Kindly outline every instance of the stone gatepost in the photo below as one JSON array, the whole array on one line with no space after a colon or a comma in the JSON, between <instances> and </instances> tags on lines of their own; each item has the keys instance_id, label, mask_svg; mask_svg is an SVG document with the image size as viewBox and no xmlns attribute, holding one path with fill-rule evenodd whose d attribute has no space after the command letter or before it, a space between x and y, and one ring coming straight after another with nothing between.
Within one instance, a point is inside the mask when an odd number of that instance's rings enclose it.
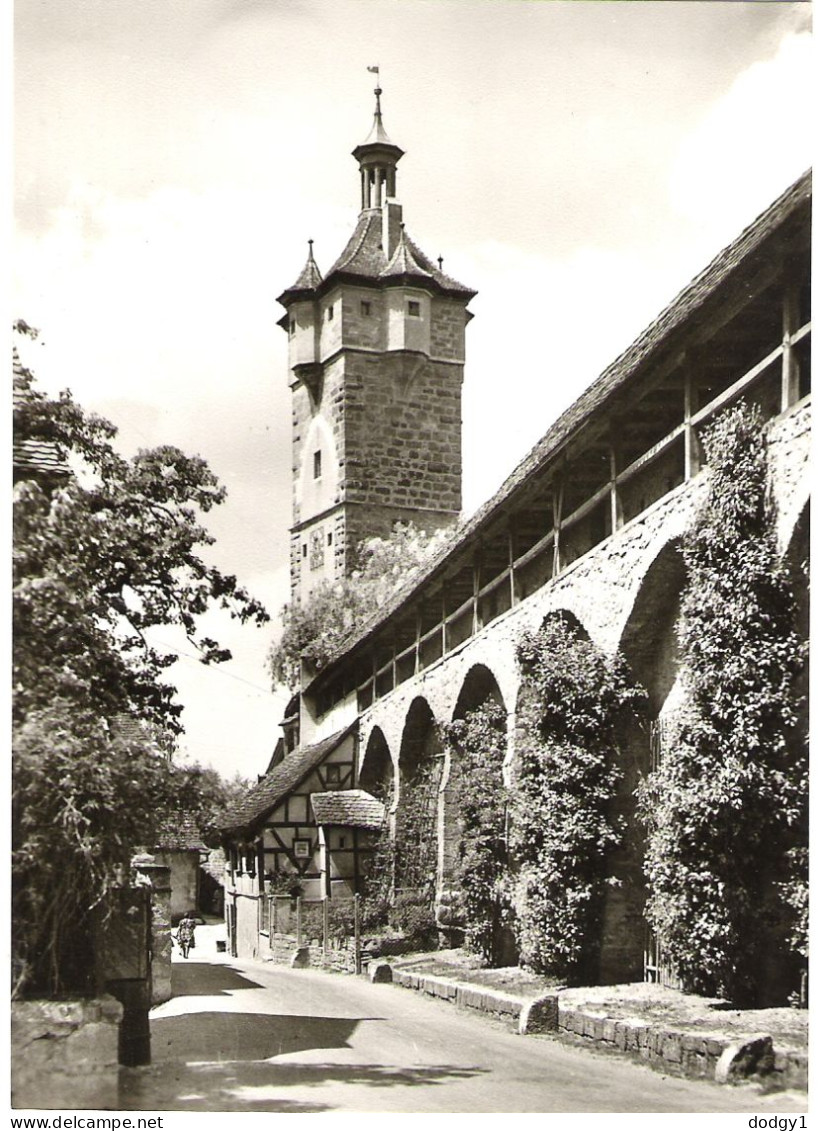
<instances>
[{"instance_id":1,"label":"stone gatepost","mask_svg":"<svg viewBox=\"0 0 818 1131\"><path fill-rule=\"evenodd\" d=\"M13 1002L11 1008L11 1063L12 1107L26 1109L75 1109L80 1108L108 1110L119 1108L119 1033L124 1007L110 995L92 999L56 1001L44 1000Z\"/></svg>"},{"instance_id":2,"label":"stone gatepost","mask_svg":"<svg viewBox=\"0 0 818 1131\"><path fill-rule=\"evenodd\" d=\"M133 858L132 867L136 874L136 883L149 885L151 889L150 966L150 1002L152 1006L169 1000L171 996L171 871L169 867L156 862L156 858L148 853L140 853Z\"/></svg>"}]
</instances>

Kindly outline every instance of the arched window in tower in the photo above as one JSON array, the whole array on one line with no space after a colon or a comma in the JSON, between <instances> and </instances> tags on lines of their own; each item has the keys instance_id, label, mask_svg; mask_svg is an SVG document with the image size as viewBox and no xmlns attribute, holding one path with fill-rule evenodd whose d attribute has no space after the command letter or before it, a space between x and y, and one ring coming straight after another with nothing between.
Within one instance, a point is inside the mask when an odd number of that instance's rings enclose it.
<instances>
[{"instance_id":1,"label":"arched window in tower","mask_svg":"<svg viewBox=\"0 0 818 1131\"><path fill-rule=\"evenodd\" d=\"M320 479L322 474L322 453L320 449L313 453L313 479Z\"/></svg>"}]
</instances>

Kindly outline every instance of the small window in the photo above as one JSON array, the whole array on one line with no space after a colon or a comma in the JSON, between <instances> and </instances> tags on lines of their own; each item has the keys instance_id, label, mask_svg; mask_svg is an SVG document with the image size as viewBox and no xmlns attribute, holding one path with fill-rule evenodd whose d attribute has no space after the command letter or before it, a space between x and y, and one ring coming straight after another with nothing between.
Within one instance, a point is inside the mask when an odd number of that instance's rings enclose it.
<instances>
[{"instance_id":1,"label":"small window","mask_svg":"<svg viewBox=\"0 0 818 1131\"><path fill-rule=\"evenodd\" d=\"M311 854L311 842L307 839L294 839L293 844L293 853L296 859L304 860L310 858Z\"/></svg>"},{"instance_id":2,"label":"small window","mask_svg":"<svg viewBox=\"0 0 818 1131\"><path fill-rule=\"evenodd\" d=\"M327 308L327 320L329 321L333 320L334 316L334 305L329 305Z\"/></svg>"},{"instance_id":3,"label":"small window","mask_svg":"<svg viewBox=\"0 0 818 1131\"><path fill-rule=\"evenodd\" d=\"M345 849L345 836L339 836L338 841L338 849Z\"/></svg>"},{"instance_id":4,"label":"small window","mask_svg":"<svg viewBox=\"0 0 818 1131\"><path fill-rule=\"evenodd\" d=\"M420 301L408 300L408 314L413 317L420 317L421 315Z\"/></svg>"},{"instance_id":5,"label":"small window","mask_svg":"<svg viewBox=\"0 0 818 1131\"><path fill-rule=\"evenodd\" d=\"M326 784L339 784L341 776L340 773L340 766L336 764L328 764L326 767Z\"/></svg>"},{"instance_id":6,"label":"small window","mask_svg":"<svg viewBox=\"0 0 818 1131\"><path fill-rule=\"evenodd\" d=\"M302 544L302 558L306 560L308 550L307 543Z\"/></svg>"},{"instance_id":7,"label":"small window","mask_svg":"<svg viewBox=\"0 0 818 1131\"><path fill-rule=\"evenodd\" d=\"M327 545L332 545L333 540L333 536L332 532L328 532L327 537Z\"/></svg>"},{"instance_id":8,"label":"small window","mask_svg":"<svg viewBox=\"0 0 818 1131\"><path fill-rule=\"evenodd\" d=\"M296 331L296 321L294 318L289 320L289 331L290 337L294 335Z\"/></svg>"},{"instance_id":9,"label":"small window","mask_svg":"<svg viewBox=\"0 0 818 1131\"><path fill-rule=\"evenodd\" d=\"M364 316L371 316L371 301L361 300L361 314Z\"/></svg>"},{"instance_id":10,"label":"small window","mask_svg":"<svg viewBox=\"0 0 818 1131\"><path fill-rule=\"evenodd\" d=\"M322 452L319 450L313 453L313 476L315 480L321 478L322 470Z\"/></svg>"}]
</instances>

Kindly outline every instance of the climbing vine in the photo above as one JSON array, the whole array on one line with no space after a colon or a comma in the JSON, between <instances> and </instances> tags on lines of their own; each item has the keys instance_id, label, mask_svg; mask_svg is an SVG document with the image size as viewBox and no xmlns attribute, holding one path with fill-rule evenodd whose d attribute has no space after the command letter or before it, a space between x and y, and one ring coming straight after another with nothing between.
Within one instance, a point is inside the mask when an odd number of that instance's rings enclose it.
<instances>
[{"instance_id":1,"label":"climbing vine","mask_svg":"<svg viewBox=\"0 0 818 1131\"><path fill-rule=\"evenodd\" d=\"M617 763L619 725L644 708L646 694L633 683L624 660L618 655L608 658L564 617L554 617L536 633L525 636L517 647L524 688L518 708L517 753L518 757L511 826L511 851L517 871L515 894L517 940L522 964L573 983L595 978L598 959L603 899L608 877L608 856L622 838L610 808L620 776Z\"/></svg>"},{"instance_id":2,"label":"climbing vine","mask_svg":"<svg viewBox=\"0 0 818 1131\"><path fill-rule=\"evenodd\" d=\"M362 922L365 930L376 931L389 927L412 939L419 946L425 946L435 934L434 902L437 852L435 817L439 771L437 762L425 762L420 765L411 779L403 787L397 817L397 832L393 837L388 818L374 839L372 850L366 863L362 886L363 900ZM386 814L391 812L394 794L394 782L382 792Z\"/></svg>"},{"instance_id":3,"label":"climbing vine","mask_svg":"<svg viewBox=\"0 0 818 1131\"><path fill-rule=\"evenodd\" d=\"M725 995L738 1002L754 999L758 966L771 921L789 919L793 936L806 903L801 846L806 843L806 755L797 735L795 682L805 658L796 633L792 587L777 550L772 512L767 492L767 451L762 421L757 411L741 406L724 414L703 439L711 476L706 500L682 547L689 578L682 599L679 636L681 658L687 681L687 706L679 716L659 766L641 789L640 810L648 831L646 861L649 892L646 912L667 957L689 989Z\"/></svg>"},{"instance_id":4,"label":"climbing vine","mask_svg":"<svg viewBox=\"0 0 818 1131\"><path fill-rule=\"evenodd\" d=\"M460 905L468 946L492 965L500 960L501 927L510 917L508 894L508 850L506 832L508 796L502 773L506 742L504 710L490 700L449 725L445 737L455 750L452 788L461 822L458 884L460 892Z\"/></svg>"},{"instance_id":5,"label":"climbing vine","mask_svg":"<svg viewBox=\"0 0 818 1131\"><path fill-rule=\"evenodd\" d=\"M407 889L423 894L430 906L434 898L437 863L437 803L440 775L440 761L436 758L424 759L402 783L397 815L395 847L396 857L395 866L396 886L398 890Z\"/></svg>"}]
</instances>

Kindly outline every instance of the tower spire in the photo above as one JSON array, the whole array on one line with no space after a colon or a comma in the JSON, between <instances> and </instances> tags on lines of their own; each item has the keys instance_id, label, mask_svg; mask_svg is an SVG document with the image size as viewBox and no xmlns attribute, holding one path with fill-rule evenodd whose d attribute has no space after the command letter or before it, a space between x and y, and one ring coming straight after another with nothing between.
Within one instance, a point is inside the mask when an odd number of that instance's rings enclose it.
<instances>
[{"instance_id":1,"label":"tower spire","mask_svg":"<svg viewBox=\"0 0 818 1131\"><path fill-rule=\"evenodd\" d=\"M353 150L353 156L358 160L361 176L361 209L381 208L387 198L396 198L396 165L405 152L392 142L383 125L381 102L382 89L380 84L379 65L366 67L368 71L376 75L374 123L365 141Z\"/></svg>"}]
</instances>

